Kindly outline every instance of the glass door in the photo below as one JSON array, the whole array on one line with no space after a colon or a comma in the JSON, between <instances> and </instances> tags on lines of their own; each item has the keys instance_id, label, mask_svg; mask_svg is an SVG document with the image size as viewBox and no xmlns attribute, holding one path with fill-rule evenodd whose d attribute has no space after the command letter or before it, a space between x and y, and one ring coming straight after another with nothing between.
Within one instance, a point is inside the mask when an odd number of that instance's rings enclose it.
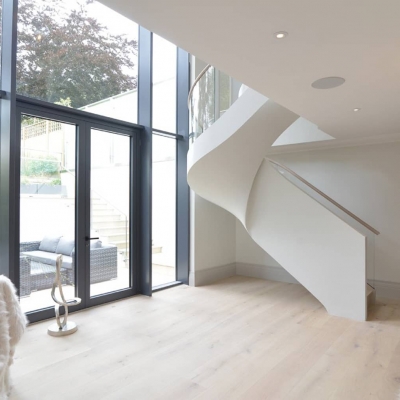
<instances>
[{"instance_id":1,"label":"glass door","mask_svg":"<svg viewBox=\"0 0 400 400\"><path fill-rule=\"evenodd\" d=\"M19 104L17 111L20 157L17 169L19 177L19 209L16 234L19 238L19 266L18 271L20 299L23 310L32 322L54 316L54 303L50 294L55 277L57 256L62 255L62 282L64 295L67 299L78 297L83 300L79 306L73 307L72 311L118 299L135 294L135 257L138 253L138 242L135 238L135 222L139 215L137 197L140 191L135 188L139 181L137 174L137 143L140 129L130 123L119 123L110 119L84 113L75 113L61 107L54 109L35 104Z\"/></svg>"},{"instance_id":2,"label":"glass door","mask_svg":"<svg viewBox=\"0 0 400 400\"><path fill-rule=\"evenodd\" d=\"M90 287L90 296L92 297L127 289L132 288L130 261L131 237L130 233L131 221L130 215L131 181L131 137L125 134L98 129L91 127L90 132L90 191L88 195L90 199L90 218L87 245L89 251Z\"/></svg>"},{"instance_id":3,"label":"glass door","mask_svg":"<svg viewBox=\"0 0 400 400\"><path fill-rule=\"evenodd\" d=\"M21 138L20 179L19 270L21 305L24 312L30 312L55 305L50 294L55 275L56 258L60 253L63 257L64 296L71 298L75 297L76 213L76 139L77 125L32 115L21 113Z\"/></svg>"}]
</instances>

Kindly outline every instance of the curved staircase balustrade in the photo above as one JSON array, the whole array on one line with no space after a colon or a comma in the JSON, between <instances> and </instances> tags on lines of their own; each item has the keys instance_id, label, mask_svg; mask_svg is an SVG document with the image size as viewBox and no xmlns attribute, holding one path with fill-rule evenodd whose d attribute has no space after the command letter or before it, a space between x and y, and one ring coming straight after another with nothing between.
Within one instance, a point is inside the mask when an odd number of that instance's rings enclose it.
<instances>
[{"instance_id":1,"label":"curved staircase balustrade","mask_svg":"<svg viewBox=\"0 0 400 400\"><path fill-rule=\"evenodd\" d=\"M227 210L239 219L253 239L321 302L330 314L365 321L367 314L367 292L366 287L367 271L373 271L373 239L379 232L285 166L266 158L273 143L299 116L249 88L233 105L192 144L188 154L188 181L190 186L198 195Z\"/></svg>"},{"instance_id":2,"label":"curved staircase balustrade","mask_svg":"<svg viewBox=\"0 0 400 400\"><path fill-rule=\"evenodd\" d=\"M222 116L240 96L245 87L241 83L210 65L207 65L199 74L191 87L188 97L188 107L190 111L191 131L191 136L193 141L199 136Z\"/></svg>"}]
</instances>

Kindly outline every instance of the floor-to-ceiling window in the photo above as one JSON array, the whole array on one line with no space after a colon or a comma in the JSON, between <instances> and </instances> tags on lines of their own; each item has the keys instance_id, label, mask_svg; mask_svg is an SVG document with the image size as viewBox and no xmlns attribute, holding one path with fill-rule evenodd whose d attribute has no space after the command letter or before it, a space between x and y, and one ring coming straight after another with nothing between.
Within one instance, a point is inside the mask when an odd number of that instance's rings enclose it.
<instances>
[{"instance_id":1,"label":"floor-to-ceiling window","mask_svg":"<svg viewBox=\"0 0 400 400\"><path fill-rule=\"evenodd\" d=\"M18 16L17 78L16 90L19 95L128 122L137 122L138 41L138 25L98 2L29 0L20 0ZM21 120L20 223L20 283L23 308L28 311L40 309L52 304L50 292L53 281L56 255L62 253L65 293L69 297L75 297L75 276L78 265L76 247L76 217L77 213L75 188L78 178L76 155L77 137L76 125L34 116L24 116ZM90 243L89 269L90 297L132 287L130 256L131 241L130 232L130 186L131 158L129 137L91 128L86 134L90 143L90 178L90 209L85 212L90 215L90 226L86 228Z\"/></svg>"},{"instance_id":2,"label":"floor-to-ceiling window","mask_svg":"<svg viewBox=\"0 0 400 400\"><path fill-rule=\"evenodd\" d=\"M19 0L18 23L17 93L26 96L87 111L101 115L135 123L137 122L138 39L138 25L132 21L97 1L61 0Z\"/></svg>"},{"instance_id":3,"label":"floor-to-ceiling window","mask_svg":"<svg viewBox=\"0 0 400 400\"><path fill-rule=\"evenodd\" d=\"M188 190L184 174L188 139L187 108L183 107L188 91L188 55L171 43L154 34L142 46L151 57L143 65L152 73L152 84L138 89L141 46L140 33L145 31L132 21L97 1L0 0L6 6L6 32L1 37L6 49L7 79L1 79L2 86L11 80L8 96L1 104L1 112L11 124L11 129L4 129L7 121L1 123L2 176L10 177L10 182L2 181L0 196L2 204L1 217L9 220L1 227L2 252L0 259L0 272L11 277L19 289L23 308L35 320L51 316L52 301L50 293L58 253L63 256L63 284L66 297L80 296L83 300L80 308L138 293L151 293L151 288L178 281L186 282L188 273L188 231L185 224L188 218L186 203ZM144 226L141 215L145 209L143 191L152 192L151 202L152 226ZM151 120L140 120L140 108L150 107ZM146 130L153 136L151 147L143 146ZM148 289L142 277L149 273L153 278ZM152 161L151 175L144 172L146 160ZM18 2L17 26L12 20ZM152 255L149 264L143 255L147 250Z\"/></svg>"},{"instance_id":4,"label":"floor-to-ceiling window","mask_svg":"<svg viewBox=\"0 0 400 400\"><path fill-rule=\"evenodd\" d=\"M153 287L176 281L176 191L176 139L155 133L153 135L153 172L152 176L153 182L153 198L152 215L153 219L152 234L153 245L152 250L153 279L152 281Z\"/></svg>"},{"instance_id":5,"label":"floor-to-ceiling window","mask_svg":"<svg viewBox=\"0 0 400 400\"><path fill-rule=\"evenodd\" d=\"M153 204L152 208L153 214L152 226L153 248L152 254L153 274L153 287L176 281L176 146L177 110L177 46L157 35L153 34L153 111L152 115L153 139L153 172L152 176L153 182Z\"/></svg>"},{"instance_id":6,"label":"floor-to-ceiling window","mask_svg":"<svg viewBox=\"0 0 400 400\"><path fill-rule=\"evenodd\" d=\"M176 125L177 127L176 117L177 77L177 47L170 42L153 33L153 84L152 115L153 119L152 124L152 128L172 133L176 133Z\"/></svg>"}]
</instances>

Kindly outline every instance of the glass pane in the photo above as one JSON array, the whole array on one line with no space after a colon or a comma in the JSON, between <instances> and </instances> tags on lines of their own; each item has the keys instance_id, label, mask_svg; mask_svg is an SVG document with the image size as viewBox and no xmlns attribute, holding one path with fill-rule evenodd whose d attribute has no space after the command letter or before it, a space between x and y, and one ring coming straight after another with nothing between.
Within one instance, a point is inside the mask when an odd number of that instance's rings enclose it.
<instances>
[{"instance_id":1,"label":"glass pane","mask_svg":"<svg viewBox=\"0 0 400 400\"><path fill-rule=\"evenodd\" d=\"M229 108L231 104L231 78L226 74L219 70L219 104L220 116L222 116Z\"/></svg>"},{"instance_id":2,"label":"glass pane","mask_svg":"<svg viewBox=\"0 0 400 400\"><path fill-rule=\"evenodd\" d=\"M137 122L137 59L138 25L97 1L63 0L20 0L19 5L18 22L17 93L30 97L132 122Z\"/></svg>"},{"instance_id":3,"label":"glass pane","mask_svg":"<svg viewBox=\"0 0 400 400\"><path fill-rule=\"evenodd\" d=\"M24 115L22 119L21 138L21 174L20 197L20 285L21 305L24 312L31 311L54 305L51 295L51 289L55 275L55 261L58 254L63 256L63 276L64 294L67 299L75 297L75 184L76 180L75 171L76 126L60 122Z\"/></svg>"},{"instance_id":4,"label":"glass pane","mask_svg":"<svg viewBox=\"0 0 400 400\"><path fill-rule=\"evenodd\" d=\"M163 284L176 281L176 140L154 134L153 137L153 153L152 212L152 277L153 287Z\"/></svg>"},{"instance_id":5,"label":"glass pane","mask_svg":"<svg viewBox=\"0 0 400 400\"><path fill-rule=\"evenodd\" d=\"M176 81L177 59L177 47L171 43L157 35L153 33L153 128L169 132L176 133Z\"/></svg>"},{"instance_id":6,"label":"glass pane","mask_svg":"<svg viewBox=\"0 0 400 400\"><path fill-rule=\"evenodd\" d=\"M197 109L197 122L198 126L197 128L198 134L203 132L214 123L215 119L215 70L212 66L200 80L197 85L197 101L195 106Z\"/></svg>"},{"instance_id":7,"label":"glass pane","mask_svg":"<svg viewBox=\"0 0 400 400\"><path fill-rule=\"evenodd\" d=\"M94 296L130 287L129 250L129 215L130 193L130 138L123 135L92 129L91 134L91 209L90 213L91 221L91 238L97 238L90 241L90 295Z\"/></svg>"}]
</instances>

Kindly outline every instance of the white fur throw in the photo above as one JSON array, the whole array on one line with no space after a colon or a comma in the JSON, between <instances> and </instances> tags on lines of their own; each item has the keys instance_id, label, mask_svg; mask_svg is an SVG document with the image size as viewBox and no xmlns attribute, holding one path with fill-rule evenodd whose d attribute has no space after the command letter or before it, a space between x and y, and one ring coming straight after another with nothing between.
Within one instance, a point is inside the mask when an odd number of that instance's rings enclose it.
<instances>
[{"instance_id":1,"label":"white fur throw","mask_svg":"<svg viewBox=\"0 0 400 400\"><path fill-rule=\"evenodd\" d=\"M9 368L13 362L13 358L16 346L25 330L27 322L25 315L22 311L19 304L14 285L12 283L7 277L0 275L0 400L6 400L8 397L11 389L9 373Z\"/></svg>"}]
</instances>

